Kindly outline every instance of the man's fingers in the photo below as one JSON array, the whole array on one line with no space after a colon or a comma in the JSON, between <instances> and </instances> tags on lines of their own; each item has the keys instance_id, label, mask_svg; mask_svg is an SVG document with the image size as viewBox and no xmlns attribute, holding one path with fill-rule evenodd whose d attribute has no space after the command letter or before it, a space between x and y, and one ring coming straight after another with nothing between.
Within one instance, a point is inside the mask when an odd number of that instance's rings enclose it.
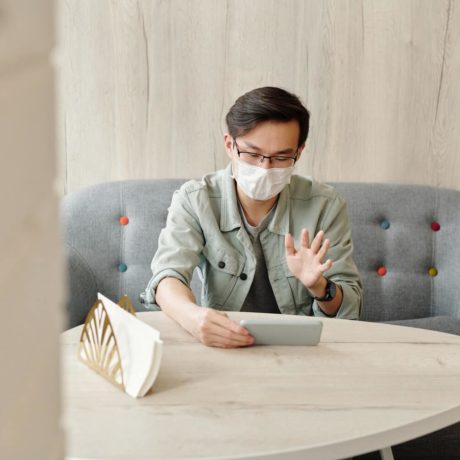
<instances>
[{"instance_id":1,"label":"man's fingers","mask_svg":"<svg viewBox=\"0 0 460 460\"><path fill-rule=\"evenodd\" d=\"M304 227L301 232L301 246L305 248L309 248L310 244L309 237L309 232Z\"/></svg>"},{"instance_id":2,"label":"man's fingers","mask_svg":"<svg viewBox=\"0 0 460 460\"><path fill-rule=\"evenodd\" d=\"M285 237L285 246L286 254L292 256L290 255L295 255L296 251L295 249L294 242L292 235L289 232Z\"/></svg>"},{"instance_id":3,"label":"man's fingers","mask_svg":"<svg viewBox=\"0 0 460 460\"><path fill-rule=\"evenodd\" d=\"M322 240L324 236L324 231L320 230L316 235L312 242L311 246L311 250L312 250L314 254L318 253L319 249L320 249Z\"/></svg>"},{"instance_id":4,"label":"man's fingers","mask_svg":"<svg viewBox=\"0 0 460 460\"><path fill-rule=\"evenodd\" d=\"M253 339L246 339L242 340L227 336L223 335L220 335L220 333L210 333L206 338L205 344L209 346L213 346L223 348L231 348L249 346L253 344Z\"/></svg>"},{"instance_id":5,"label":"man's fingers","mask_svg":"<svg viewBox=\"0 0 460 460\"><path fill-rule=\"evenodd\" d=\"M320 269L321 272L323 273L327 271L332 267L333 263L331 259L329 259L323 264L321 264Z\"/></svg>"},{"instance_id":6,"label":"man's fingers","mask_svg":"<svg viewBox=\"0 0 460 460\"><path fill-rule=\"evenodd\" d=\"M330 246L330 242L327 238L319 250L317 254L319 258L320 261L322 261L326 255L327 252Z\"/></svg>"},{"instance_id":7,"label":"man's fingers","mask_svg":"<svg viewBox=\"0 0 460 460\"><path fill-rule=\"evenodd\" d=\"M216 346L226 348L246 346L252 345L254 340L247 330L231 320L225 312L219 311L212 309L205 309L203 311L199 326L194 335L203 343L208 346Z\"/></svg>"},{"instance_id":8,"label":"man's fingers","mask_svg":"<svg viewBox=\"0 0 460 460\"><path fill-rule=\"evenodd\" d=\"M215 322L210 322L201 330L201 341L207 345L213 346L226 347L247 346L253 344L253 338L251 337L246 329L242 328L234 323L237 327L237 328L245 332L242 333L236 332L229 328L221 325Z\"/></svg>"},{"instance_id":9,"label":"man's fingers","mask_svg":"<svg viewBox=\"0 0 460 460\"><path fill-rule=\"evenodd\" d=\"M230 319L227 314L213 310L217 314L211 318L210 318L212 322L221 328L231 331L236 334L243 336L250 336L249 332L246 329Z\"/></svg>"},{"instance_id":10,"label":"man's fingers","mask_svg":"<svg viewBox=\"0 0 460 460\"><path fill-rule=\"evenodd\" d=\"M215 336L220 337L221 341L230 342L241 344L245 344L252 343L252 338L248 333L243 335L221 326L216 324L215 323L209 333L210 336Z\"/></svg>"}]
</instances>

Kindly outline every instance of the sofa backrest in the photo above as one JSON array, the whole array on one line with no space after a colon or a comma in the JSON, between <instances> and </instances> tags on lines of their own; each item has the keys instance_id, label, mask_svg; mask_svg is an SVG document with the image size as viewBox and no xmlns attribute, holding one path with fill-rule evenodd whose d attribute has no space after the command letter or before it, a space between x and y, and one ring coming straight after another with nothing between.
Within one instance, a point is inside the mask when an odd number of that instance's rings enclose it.
<instances>
[{"instance_id":1,"label":"sofa backrest","mask_svg":"<svg viewBox=\"0 0 460 460\"><path fill-rule=\"evenodd\" d=\"M96 301L96 293L100 292L115 301L125 294L129 296L136 310L145 311L144 307L139 301L139 295L145 288L151 276L150 264L157 247L157 242L160 230L164 227L173 192L180 187L184 180L136 180L105 183L85 188L65 196L62 201L61 213L66 260L68 264L68 279L69 293L67 305L69 327L82 323L90 306ZM124 225L120 223L120 217L127 217L130 221Z\"/></svg>"},{"instance_id":2,"label":"sofa backrest","mask_svg":"<svg viewBox=\"0 0 460 460\"><path fill-rule=\"evenodd\" d=\"M386 184L332 183L347 201L354 244L354 258L363 278L365 292L362 319L372 321L410 319L445 314L460 317L460 302L457 295L456 281L460 279L460 256L458 231L460 227L460 192L423 186ZM157 247L159 232L165 225L168 207L173 193L185 181L178 179L160 179L113 182L89 187L65 196L62 203L62 220L66 254L69 271L69 298L68 303L69 327L82 323L98 291L113 299L117 299L126 293L131 298L137 311L146 310L139 300L139 293L144 290L151 275L150 264ZM383 266L386 271L385 275L376 273ZM199 290L194 279L195 294Z\"/></svg>"},{"instance_id":3,"label":"sofa backrest","mask_svg":"<svg viewBox=\"0 0 460 460\"><path fill-rule=\"evenodd\" d=\"M460 316L460 301L457 294L457 283L460 278L460 235L460 191L440 189L429 186L363 183L333 183L335 187L347 201L354 245L354 258L364 281L364 304L363 319L373 321L401 320L444 315ZM380 267L385 267L387 273L381 277L377 272Z\"/></svg>"}]
</instances>

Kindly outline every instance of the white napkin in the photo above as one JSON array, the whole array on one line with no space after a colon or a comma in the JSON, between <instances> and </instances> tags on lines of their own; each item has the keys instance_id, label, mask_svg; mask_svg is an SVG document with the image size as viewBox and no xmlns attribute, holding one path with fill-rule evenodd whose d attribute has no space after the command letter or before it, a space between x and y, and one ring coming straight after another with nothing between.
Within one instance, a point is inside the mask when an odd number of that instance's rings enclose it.
<instances>
[{"instance_id":1,"label":"white napkin","mask_svg":"<svg viewBox=\"0 0 460 460\"><path fill-rule=\"evenodd\" d=\"M126 393L135 398L144 396L152 386L156 378L159 371L161 360L163 343L160 339L160 335L159 331L143 322L133 315L129 313L103 295L98 292L98 298L103 304L109 317L116 340L120 356L125 388Z\"/></svg>"}]
</instances>

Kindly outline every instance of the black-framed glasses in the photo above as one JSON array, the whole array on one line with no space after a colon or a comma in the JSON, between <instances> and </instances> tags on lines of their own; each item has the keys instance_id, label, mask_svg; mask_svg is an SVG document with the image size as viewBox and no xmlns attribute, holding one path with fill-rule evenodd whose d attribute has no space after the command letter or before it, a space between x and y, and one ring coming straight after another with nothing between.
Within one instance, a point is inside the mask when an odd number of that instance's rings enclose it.
<instances>
[{"instance_id":1,"label":"black-framed glasses","mask_svg":"<svg viewBox=\"0 0 460 460\"><path fill-rule=\"evenodd\" d=\"M268 156L254 152L250 152L240 151L236 142L234 139L234 145L237 152L239 158L246 163L258 166L262 164L265 159L268 159L269 165L278 168L284 168L293 166L297 160L298 153L294 156L282 155L278 155Z\"/></svg>"}]
</instances>

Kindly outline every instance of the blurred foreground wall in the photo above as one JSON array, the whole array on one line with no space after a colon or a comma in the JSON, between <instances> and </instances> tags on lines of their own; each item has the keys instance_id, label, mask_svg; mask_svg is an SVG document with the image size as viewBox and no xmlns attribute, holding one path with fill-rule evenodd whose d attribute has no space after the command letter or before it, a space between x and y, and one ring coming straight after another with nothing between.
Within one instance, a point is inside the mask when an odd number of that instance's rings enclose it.
<instances>
[{"instance_id":1,"label":"blurred foreground wall","mask_svg":"<svg viewBox=\"0 0 460 460\"><path fill-rule=\"evenodd\" d=\"M50 61L50 53L54 44L53 21L53 2L46 0L0 0L0 150L1 168L0 195L2 215L0 230L0 313L0 458L6 460L56 460L64 457L63 438L60 427L59 352L58 337L62 324L63 285L58 224L58 202L54 187L56 172L54 113L54 74Z\"/></svg>"}]
</instances>

